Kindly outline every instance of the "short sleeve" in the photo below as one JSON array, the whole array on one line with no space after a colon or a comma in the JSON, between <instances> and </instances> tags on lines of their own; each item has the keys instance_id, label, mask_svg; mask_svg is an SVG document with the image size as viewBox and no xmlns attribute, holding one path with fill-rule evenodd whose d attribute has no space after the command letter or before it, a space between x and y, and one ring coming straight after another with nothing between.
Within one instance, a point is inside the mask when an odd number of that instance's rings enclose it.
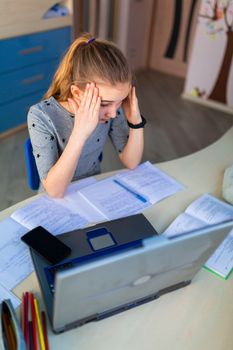
<instances>
[{"instance_id":1,"label":"short sleeve","mask_svg":"<svg viewBox=\"0 0 233 350\"><path fill-rule=\"evenodd\" d=\"M49 171L54 164L55 164L59 157L56 137L49 122L49 118L46 118L42 110L34 106L30 108L27 119L28 123L28 127L30 138L37 167L40 179L42 180L46 178Z\"/></svg>"},{"instance_id":2,"label":"short sleeve","mask_svg":"<svg viewBox=\"0 0 233 350\"><path fill-rule=\"evenodd\" d=\"M118 109L117 114L117 116L113 119L112 119L110 128L109 132L109 136L114 146L118 153L122 152L128 140L129 130L127 123L126 117L125 117L122 109Z\"/></svg>"}]
</instances>

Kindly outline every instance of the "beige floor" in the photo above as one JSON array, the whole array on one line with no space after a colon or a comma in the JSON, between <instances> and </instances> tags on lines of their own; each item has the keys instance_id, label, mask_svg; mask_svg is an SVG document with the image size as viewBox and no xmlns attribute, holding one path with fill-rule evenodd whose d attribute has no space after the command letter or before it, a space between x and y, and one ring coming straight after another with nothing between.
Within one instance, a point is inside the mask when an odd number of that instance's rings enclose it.
<instances>
[{"instance_id":1,"label":"beige floor","mask_svg":"<svg viewBox=\"0 0 233 350\"><path fill-rule=\"evenodd\" d=\"M148 121L145 131L145 149L143 160L149 160L154 163L168 160L180 157L194 152L205 147L215 141L231 127L233 123L233 115L228 114L199 105L182 99L180 96L182 92L184 83L183 79L171 76L154 71L139 71L136 75L136 85L141 111ZM0 139L0 163L1 167L0 180L0 208L1 210L9 206L34 194L29 188L27 182L27 174L25 161L24 144L28 136L27 130L24 130L12 136L4 139ZM118 169L121 165L110 143L108 143L105 148L102 166L102 171L106 171Z\"/></svg>"}]
</instances>

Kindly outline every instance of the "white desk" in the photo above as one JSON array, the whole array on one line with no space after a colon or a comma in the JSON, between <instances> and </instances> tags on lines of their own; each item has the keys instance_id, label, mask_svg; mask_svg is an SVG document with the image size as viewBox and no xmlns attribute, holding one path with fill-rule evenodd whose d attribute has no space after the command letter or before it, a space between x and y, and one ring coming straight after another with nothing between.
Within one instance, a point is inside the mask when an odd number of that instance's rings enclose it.
<instances>
[{"instance_id":1,"label":"white desk","mask_svg":"<svg viewBox=\"0 0 233 350\"><path fill-rule=\"evenodd\" d=\"M213 350L233 350L233 337L232 333L233 321L233 276L226 282L204 270L200 270L189 286L163 296L159 299L98 322L94 322L60 335L53 335L49 329L49 338L51 350L69 349L94 350L117 350L121 349L128 350ZM223 137L210 146L192 155L176 160L158 164L158 166L186 186L185 190L176 194L149 208L144 213L157 230L161 233L165 228L180 212L184 211L187 205L202 193L208 192L220 197L223 174L225 168L233 163L233 127ZM32 275L15 288L14 292L20 297L25 290L38 292L39 288L34 272ZM30 200L26 200L0 213L0 220L11 214L17 208L26 204Z\"/></svg>"}]
</instances>

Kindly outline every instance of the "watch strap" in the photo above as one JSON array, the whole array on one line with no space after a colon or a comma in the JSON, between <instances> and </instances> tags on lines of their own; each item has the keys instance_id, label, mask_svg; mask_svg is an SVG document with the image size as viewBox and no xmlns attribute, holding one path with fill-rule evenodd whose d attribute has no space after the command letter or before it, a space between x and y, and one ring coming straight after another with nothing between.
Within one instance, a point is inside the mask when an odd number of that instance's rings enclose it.
<instances>
[{"instance_id":1,"label":"watch strap","mask_svg":"<svg viewBox=\"0 0 233 350\"><path fill-rule=\"evenodd\" d=\"M141 115L142 120L143 121L138 124L134 124L130 123L127 119L127 123L130 128L135 129L144 128L144 127L147 122L145 118Z\"/></svg>"}]
</instances>

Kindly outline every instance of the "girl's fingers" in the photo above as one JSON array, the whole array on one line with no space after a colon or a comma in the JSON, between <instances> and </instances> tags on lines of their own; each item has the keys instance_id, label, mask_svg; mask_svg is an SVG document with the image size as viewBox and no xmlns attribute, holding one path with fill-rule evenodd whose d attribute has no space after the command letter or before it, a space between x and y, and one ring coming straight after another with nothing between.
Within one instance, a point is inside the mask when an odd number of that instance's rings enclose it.
<instances>
[{"instance_id":1,"label":"girl's fingers","mask_svg":"<svg viewBox=\"0 0 233 350\"><path fill-rule=\"evenodd\" d=\"M134 93L134 98L137 100L136 88L134 86L133 95Z\"/></svg>"},{"instance_id":2,"label":"girl's fingers","mask_svg":"<svg viewBox=\"0 0 233 350\"><path fill-rule=\"evenodd\" d=\"M89 88L89 85L91 84L86 84L86 87L82 98L80 106L83 107L84 107L84 106L86 103L87 96Z\"/></svg>"},{"instance_id":3,"label":"girl's fingers","mask_svg":"<svg viewBox=\"0 0 233 350\"><path fill-rule=\"evenodd\" d=\"M131 90L131 98L133 102L136 98L136 90L134 86L133 86Z\"/></svg>"},{"instance_id":4,"label":"girl's fingers","mask_svg":"<svg viewBox=\"0 0 233 350\"><path fill-rule=\"evenodd\" d=\"M76 102L79 109L80 108L81 102L82 101L79 97L77 100L76 98Z\"/></svg>"},{"instance_id":5,"label":"girl's fingers","mask_svg":"<svg viewBox=\"0 0 233 350\"><path fill-rule=\"evenodd\" d=\"M90 108L90 107L92 100L94 92L95 87L94 83L91 83L89 86L86 97L85 106L86 108Z\"/></svg>"},{"instance_id":6,"label":"girl's fingers","mask_svg":"<svg viewBox=\"0 0 233 350\"><path fill-rule=\"evenodd\" d=\"M100 107L101 103L101 99L100 96L98 96L93 110L93 115L94 117L98 117L99 115Z\"/></svg>"},{"instance_id":7,"label":"girl's fingers","mask_svg":"<svg viewBox=\"0 0 233 350\"><path fill-rule=\"evenodd\" d=\"M133 108L136 108L138 104L137 96L136 95L136 90L134 86L132 89L132 94L131 103Z\"/></svg>"},{"instance_id":8,"label":"girl's fingers","mask_svg":"<svg viewBox=\"0 0 233 350\"><path fill-rule=\"evenodd\" d=\"M97 99L98 93L98 88L95 87L94 83L90 83L92 84L87 84L85 90L83 97L80 104L80 107L83 107L83 109L90 109L92 105L93 101L95 104Z\"/></svg>"},{"instance_id":9,"label":"girl's fingers","mask_svg":"<svg viewBox=\"0 0 233 350\"><path fill-rule=\"evenodd\" d=\"M94 90L91 102L90 109L93 110L97 102L98 96L99 93L98 88L95 87Z\"/></svg>"},{"instance_id":10,"label":"girl's fingers","mask_svg":"<svg viewBox=\"0 0 233 350\"><path fill-rule=\"evenodd\" d=\"M76 115L79 116L80 123L85 123L87 128L88 124L92 125L96 125L98 123L98 119L100 111L101 99L99 96L99 91L97 87L95 87L94 83L86 84L86 88L79 106L78 107L77 102L71 101L69 102L72 108L72 110L77 111Z\"/></svg>"},{"instance_id":11,"label":"girl's fingers","mask_svg":"<svg viewBox=\"0 0 233 350\"><path fill-rule=\"evenodd\" d=\"M131 87L131 89L129 93L129 94L126 99L126 103L127 103L129 107L131 107L133 102L134 102L135 92L135 87Z\"/></svg>"},{"instance_id":12,"label":"girl's fingers","mask_svg":"<svg viewBox=\"0 0 233 350\"><path fill-rule=\"evenodd\" d=\"M134 86L133 86L131 91L132 93L132 98L135 98L136 96L136 90Z\"/></svg>"}]
</instances>

